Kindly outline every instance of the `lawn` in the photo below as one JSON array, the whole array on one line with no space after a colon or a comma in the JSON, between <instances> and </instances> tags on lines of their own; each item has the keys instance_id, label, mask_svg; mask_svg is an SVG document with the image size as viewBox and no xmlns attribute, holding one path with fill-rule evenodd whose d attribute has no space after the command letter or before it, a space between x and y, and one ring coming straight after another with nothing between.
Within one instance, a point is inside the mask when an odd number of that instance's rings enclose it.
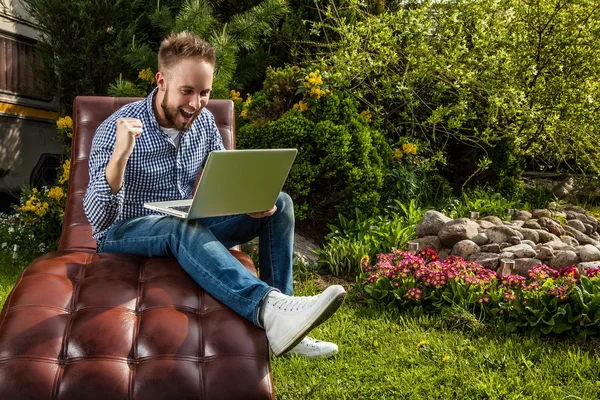
<instances>
[{"instance_id":1,"label":"lawn","mask_svg":"<svg viewBox=\"0 0 600 400\"><path fill-rule=\"evenodd\" d=\"M449 324L448 319L437 316L413 317L395 310L384 310L367 304L360 290L354 285L349 285L348 300L331 319L313 332L312 337L334 341L340 345L340 353L332 359L309 361L296 357L272 357L272 365L277 399L563 399L600 399L600 360L598 356L598 340L578 342L568 338L537 338L521 335L505 335L476 323L463 325ZM25 264L24 259L13 266L10 255L0 254L0 301L2 305ZM318 275L307 274L305 279L296 282L297 294L306 295L317 293L324 282Z\"/></svg>"}]
</instances>

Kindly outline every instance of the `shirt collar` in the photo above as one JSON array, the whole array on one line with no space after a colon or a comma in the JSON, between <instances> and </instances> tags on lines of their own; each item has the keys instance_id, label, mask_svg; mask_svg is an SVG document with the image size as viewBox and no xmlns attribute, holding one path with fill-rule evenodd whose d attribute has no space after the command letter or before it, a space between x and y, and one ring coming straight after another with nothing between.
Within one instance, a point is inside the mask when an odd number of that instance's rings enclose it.
<instances>
[{"instance_id":1,"label":"shirt collar","mask_svg":"<svg viewBox=\"0 0 600 400\"><path fill-rule=\"evenodd\" d=\"M160 132L162 132L162 131L158 123L153 107L153 101L154 97L158 90L158 88L155 88L146 98L145 100L146 104L147 112L150 117L149 119L154 129Z\"/></svg>"}]
</instances>

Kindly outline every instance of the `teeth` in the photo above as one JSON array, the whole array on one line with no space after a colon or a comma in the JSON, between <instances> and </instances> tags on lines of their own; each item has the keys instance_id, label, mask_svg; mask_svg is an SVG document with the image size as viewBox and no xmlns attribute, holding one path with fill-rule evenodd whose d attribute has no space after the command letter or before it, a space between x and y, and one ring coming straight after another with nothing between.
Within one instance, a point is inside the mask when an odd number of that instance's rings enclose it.
<instances>
[{"instance_id":1,"label":"teeth","mask_svg":"<svg viewBox=\"0 0 600 400\"><path fill-rule=\"evenodd\" d=\"M183 114L190 117L193 116L194 112L189 112L183 109L180 110L184 113Z\"/></svg>"}]
</instances>

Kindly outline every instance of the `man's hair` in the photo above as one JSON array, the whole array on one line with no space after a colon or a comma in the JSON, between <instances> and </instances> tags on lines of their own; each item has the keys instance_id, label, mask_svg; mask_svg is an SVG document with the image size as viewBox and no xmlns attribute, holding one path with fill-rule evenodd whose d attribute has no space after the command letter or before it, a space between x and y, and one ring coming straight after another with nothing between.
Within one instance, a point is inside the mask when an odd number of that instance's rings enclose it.
<instances>
[{"instance_id":1,"label":"man's hair","mask_svg":"<svg viewBox=\"0 0 600 400\"><path fill-rule=\"evenodd\" d=\"M214 67L216 62L216 52L215 48L192 33L188 32L183 32L176 34L172 34L161 43L158 54L158 70L165 73L169 70L181 60L185 58L197 58L208 63Z\"/></svg>"}]
</instances>

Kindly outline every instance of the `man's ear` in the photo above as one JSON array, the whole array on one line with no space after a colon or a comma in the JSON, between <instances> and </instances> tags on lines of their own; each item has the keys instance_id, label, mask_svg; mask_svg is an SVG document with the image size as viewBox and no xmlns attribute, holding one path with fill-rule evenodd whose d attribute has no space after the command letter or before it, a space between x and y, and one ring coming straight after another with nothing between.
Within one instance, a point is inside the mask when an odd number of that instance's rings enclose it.
<instances>
[{"instance_id":1,"label":"man's ear","mask_svg":"<svg viewBox=\"0 0 600 400\"><path fill-rule=\"evenodd\" d=\"M159 71L159 72L156 73L156 78L157 86L160 91L165 91L166 89L166 77L164 73Z\"/></svg>"}]
</instances>

